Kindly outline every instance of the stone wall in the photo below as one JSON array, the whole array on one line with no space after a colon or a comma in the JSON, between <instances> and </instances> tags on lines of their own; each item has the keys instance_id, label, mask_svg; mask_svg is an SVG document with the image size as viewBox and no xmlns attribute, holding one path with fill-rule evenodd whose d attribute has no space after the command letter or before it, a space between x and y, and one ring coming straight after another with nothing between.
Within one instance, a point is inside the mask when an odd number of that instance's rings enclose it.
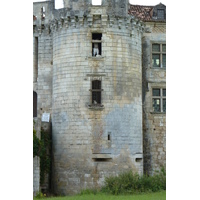
<instances>
[{"instance_id":1,"label":"stone wall","mask_svg":"<svg viewBox=\"0 0 200 200\"><path fill-rule=\"evenodd\" d=\"M46 24L55 17L53 15L54 7L54 1L52 0L47 1L49 0L41 2L34 2L33 5L33 14L37 19L38 20L34 20L33 26L34 25ZM44 10L42 9L44 6ZM45 15L42 15L43 14Z\"/></svg>"},{"instance_id":2,"label":"stone wall","mask_svg":"<svg viewBox=\"0 0 200 200\"><path fill-rule=\"evenodd\" d=\"M88 6L91 6L92 0L64 0L64 7L69 10L76 11L84 10L87 9Z\"/></svg>"},{"instance_id":3,"label":"stone wall","mask_svg":"<svg viewBox=\"0 0 200 200\"><path fill-rule=\"evenodd\" d=\"M35 196L40 190L40 158L38 156L34 156L36 157L33 157L33 196ZM39 139L40 137L40 131L38 131L37 132L38 126L38 122L37 118L34 118L33 121L33 126L34 130L36 130L37 131L36 134Z\"/></svg>"},{"instance_id":4,"label":"stone wall","mask_svg":"<svg viewBox=\"0 0 200 200\"><path fill-rule=\"evenodd\" d=\"M33 159L33 194L34 196L39 192L40 188L40 158L37 156L36 155Z\"/></svg>"},{"instance_id":5,"label":"stone wall","mask_svg":"<svg viewBox=\"0 0 200 200\"><path fill-rule=\"evenodd\" d=\"M33 90L38 93L37 94L38 100L37 111L38 115L37 116L38 127L37 131L40 131L41 127L41 121L42 113L47 112L47 113L51 113L52 105L52 78L53 58L53 54L52 37L50 33L49 26L47 24L43 24L39 19L34 22L33 43L33 47L37 55L34 55L34 71L33 69L34 79ZM37 8L42 7L37 4ZM39 8L38 11L40 13Z\"/></svg>"},{"instance_id":6,"label":"stone wall","mask_svg":"<svg viewBox=\"0 0 200 200\"><path fill-rule=\"evenodd\" d=\"M33 54L34 52L33 59L33 89L37 94L37 117L34 118L35 123L35 129L37 132L37 137L40 138L40 133L42 124L41 121L42 115L44 112L51 113L52 105L52 68L53 64L52 55L52 40L49 29L48 23L52 16L53 8L53 1L48 1L46 2L37 2L33 4L33 14L36 18L33 22ZM39 165L40 163L39 158L35 157L33 161L34 165L33 168L33 181L34 195L35 191L39 191L40 187L40 174ZM46 18L42 19L42 7L44 7L45 13L45 17Z\"/></svg>"},{"instance_id":7,"label":"stone wall","mask_svg":"<svg viewBox=\"0 0 200 200\"><path fill-rule=\"evenodd\" d=\"M147 23L146 33L143 34L144 23L133 17L127 15L128 1L124 5L124 1L116 0L103 1L101 6L91 6L90 0L64 1L65 9L53 10L53 1L34 3L34 14L38 18L33 22L34 29L33 38L34 54L39 54L34 59L34 79L33 90L38 94L38 101L37 132L39 133L42 125L41 120L42 114L46 112L51 114L52 128L52 184L54 194L63 195L77 193L82 189L100 187L103 183L105 176L116 175L123 171L129 170L143 174L143 149L144 151L144 166L145 172L151 173L165 164L166 150L165 143L166 121L164 113L152 114L152 88L156 86L165 88L166 74L165 70L151 68L151 41L165 41L165 25L156 23ZM101 107L92 105L91 85L93 80L101 80ZM98 57L92 57L92 37L94 33L102 33L101 46L102 54ZM44 5L45 9L45 19L41 19L41 9Z\"/></svg>"},{"instance_id":8,"label":"stone wall","mask_svg":"<svg viewBox=\"0 0 200 200\"><path fill-rule=\"evenodd\" d=\"M42 122L41 125L42 129L44 132L44 133L49 135L50 143L46 147L46 151L47 155L50 155L50 169L49 173L46 173L45 176L44 180L42 184L40 184L40 188L43 193L47 193L46 194L51 192L51 188L52 184L51 179L51 169L52 159L51 161L52 150L51 146L52 146L51 140L52 136L52 128L51 121L49 122Z\"/></svg>"},{"instance_id":9,"label":"stone wall","mask_svg":"<svg viewBox=\"0 0 200 200\"><path fill-rule=\"evenodd\" d=\"M105 7L92 7L88 18L74 20L73 16L66 23L60 24L53 30L53 93L52 107L53 165L54 192L58 194L70 194L79 192L81 189L101 186L105 177L126 170L130 170L143 174L142 124L142 93L141 38L142 32L136 28L132 31L130 18L128 24L125 18L118 19L114 18L109 22ZM99 78L102 83L102 101L103 107L95 109L90 107L91 101L91 80ZM92 33L102 33L102 55L99 57L92 57ZM101 18L95 18L94 15L101 15ZM108 133L111 139L108 141Z\"/></svg>"},{"instance_id":10,"label":"stone wall","mask_svg":"<svg viewBox=\"0 0 200 200\"><path fill-rule=\"evenodd\" d=\"M153 68L151 64L152 51L151 48L153 43L166 43L166 27L165 23L147 23L147 32L143 34L142 47L143 45L143 105L144 103L143 110L143 135L144 139L143 143L144 153L144 172L149 174L153 174L156 170L160 170L162 167L166 167L166 112L161 113L157 113L153 112L152 93L152 88L166 88L166 68Z\"/></svg>"}]
</instances>

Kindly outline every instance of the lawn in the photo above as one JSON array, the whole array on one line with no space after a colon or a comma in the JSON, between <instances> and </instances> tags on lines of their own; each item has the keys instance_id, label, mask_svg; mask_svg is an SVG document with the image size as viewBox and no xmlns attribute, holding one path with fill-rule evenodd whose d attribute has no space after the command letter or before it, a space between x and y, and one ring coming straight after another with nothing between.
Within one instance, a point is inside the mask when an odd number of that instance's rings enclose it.
<instances>
[{"instance_id":1,"label":"lawn","mask_svg":"<svg viewBox=\"0 0 200 200\"><path fill-rule=\"evenodd\" d=\"M58 197L44 198L42 199L49 200L166 200L166 191L160 191L162 192L150 193L146 194L124 195L117 195L119 196L111 195L101 194L101 193L94 195L95 194L83 195L70 196L62 197ZM36 198L33 199L36 200Z\"/></svg>"}]
</instances>

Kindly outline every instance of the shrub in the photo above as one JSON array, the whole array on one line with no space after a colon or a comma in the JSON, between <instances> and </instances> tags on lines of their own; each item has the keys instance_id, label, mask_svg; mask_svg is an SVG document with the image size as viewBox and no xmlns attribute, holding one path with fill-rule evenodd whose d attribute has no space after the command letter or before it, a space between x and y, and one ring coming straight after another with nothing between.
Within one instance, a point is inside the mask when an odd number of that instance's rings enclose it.
<instances>
[{"instance_id":1,"label":"shrub","mask_svg":"<svg viewBox=\"0 0 200 200\"><path fill-rule=\"evenodd\" d=\"M92 194L96 195L98 192L98 190L94 188L95 189L87 189L81 190L80 195L87 195Z\"/></svg>"},{"instance_id":2,"label":"shrub","mask_svg":"<svg viewBox=\"0 0 200 200\"><path fill-rule=\"evenodd\" d=\"M155 192L163 190L166 190L166 174L164 168L161 171L152 176L144 175L140 176L136 173L137 174L134 174L130 171L123 173L119 174L119 176L112 176L105 178L105 184L103 188L102 187L102 192L110 193L115 195L122 194L129 194L145 192Z\"/></svg>"},{"instance_id":3,"label":"shrub","mask_svg":"<svg viewBox=\"0 0 200 200\"><path fill-rule=\"evenodd\" d=\"M36 130L33 129L33 157L41 155L40 154L40 146L41 146L39 138L36 136Z\"/></svg>"},{"instance_id":4,"label":"shrub","mask_svg":"<svg viewBox=\"0 0 200 200\"><path fill-rule=\"evenodd\" d=\"M39 199L43 198L42 199L46 197L46 194L44 194L40 191L36 194L35 198Z\"/></svg>"},{"instance_id":5,"label":"shrub","mask_svg":"<svg viewBox=\"0 0 200 200\"><path fill-rule=\"evenodd\" d=\"M45 178L45 174L46 174L50 173L51 167L50 169L51 163L51 157L50 153L51 149L51 141L50 134L42 129L41 130L41 139L39 139L36 135L36 130L33 129L33 157L38 156L40 157L40 184L44 183Z\"/></svg>"},{"instance_id":6,"label":"shrub","mask_svg":"<svg viewBox=\"0 0 200 200\"><path fill-rule=\"evenodd\" d=\"M50 134L42 129L41 130L41 136L40 145L41 143L40 149L41 147L40 154L40 182L41 184L44 183L45 178L45 174L46 174L50 173L51 159L50 151L51 145Z\"/></svg>"}]
</instances>

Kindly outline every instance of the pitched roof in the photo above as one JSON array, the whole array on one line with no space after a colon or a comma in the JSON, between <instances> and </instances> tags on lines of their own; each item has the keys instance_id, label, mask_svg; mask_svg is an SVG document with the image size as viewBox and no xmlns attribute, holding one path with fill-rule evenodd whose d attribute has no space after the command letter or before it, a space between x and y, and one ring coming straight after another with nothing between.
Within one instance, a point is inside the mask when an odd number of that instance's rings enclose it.
<instances>
[{"instance_id":1,"label":"pitched roof","mask_svg":"<svg viewBox=\"0 0 200 200\"><path fill-rule=\"evenodd\" d=\"M138 18L143 21L151 21L152 19L153 11L153 7L155 6L148 6L134 5L130 5L130 9L128 10L128 14L135 16Z\"/></svg>"},{"instance_id":2,"label":"pitched roof","mask_svg":"<svg viewBox=\"0 0 200 200\"><path fill-rule=\"evenodd\" d=\"M166 6L164 4L160 3L160 4L153 6L134 5L130 5L130 9L128 10L128 14L131 15L132 15L138 18L143 21L157 21L164 22L166 21ZM157 18L157 13L158 9L163 9L165 10L164 13L164 19L162 19L158 17Z\"/></svg>"}]
</instances>

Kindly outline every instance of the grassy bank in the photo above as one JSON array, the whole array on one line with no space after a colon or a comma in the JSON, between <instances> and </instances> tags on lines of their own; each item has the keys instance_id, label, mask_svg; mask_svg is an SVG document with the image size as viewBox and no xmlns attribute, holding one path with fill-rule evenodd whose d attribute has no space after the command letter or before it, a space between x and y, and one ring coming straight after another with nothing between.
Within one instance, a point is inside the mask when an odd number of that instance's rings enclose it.
<instances>
[{"instance_id":1,"label":"grassy bank","mask_svg":"<svg viewBox=\"0 0 200 200\"><path fill-rule=\"evenodd\" d=\"M40 199L49 200L166 200L166 191L159 191L161 192L149 193L143 194L125 195L109 195L100 193L94 194L88 194L72 196L60 197L56 197L42 198ZM37 200L35 197L34 200Z\"/></svg>"},{"instance_id":2,"label":"grassy bank","mask_svg":"<svg viewBox=\"0 0 200 200\"><path fill-rule=\"evenodd\" d=\"M105 178L104 186L100 190L94 189L86 189L81 191L79 195L72 196L48 198L48 200L113 200L130 200L128 199L137 200L162 200L166 199L166 173L164 168L160 171L151 176L134 174L130 171L122 173L117 176L110 176ZM38 193L37 197L42 199L43 195L42 193Z\"/></svg>"}]
</instances>

